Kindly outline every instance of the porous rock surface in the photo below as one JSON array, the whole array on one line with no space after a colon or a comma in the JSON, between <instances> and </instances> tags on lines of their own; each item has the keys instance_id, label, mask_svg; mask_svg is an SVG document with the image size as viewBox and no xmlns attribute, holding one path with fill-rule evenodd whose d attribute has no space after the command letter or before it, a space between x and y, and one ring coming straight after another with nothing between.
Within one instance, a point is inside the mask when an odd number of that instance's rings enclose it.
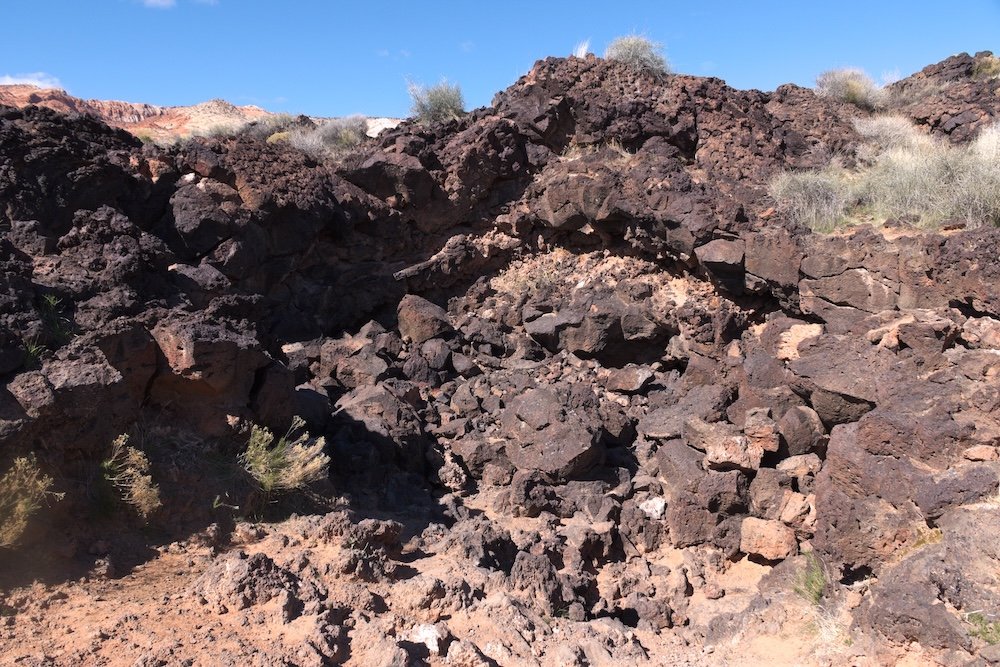
<instances>
[{"instance_id":1,"label":"porous rock surface","mask_svg":"<svg viewBox=\"0 0 1000 667\"><path fill-rule=\"evenodd\" d=\"M33 664L580 664L749 664L774 657L765 639L781 637L791 663L861 664L867 659L969 660L986 646L967 614L1000 612L995 531L1000 405L1000 229L940 233L864 227L828 236L811 233L776 215L765 186L779 170L818 167L854 150L856 109L788 84L771 93L733 90L719 80L676 75L662 79L590 57L543 60L486 108L434 127L403 123L333 166L316 162L287 146L240 137L157 149L83 116L0 107L0 456L34 453L68 495L11 561L8 572L31 571L26 553L50 550L56 573L94 567L81 584L69 577L0 592L2 657ZM247 499L222 493L207 451L233 458L250 422L283 432L294 414L326 438L332 461L324 511L265 526L235 521ZM113 522L91 519L88 481L116 435L150 421L194 436L146 441L165 497L151 556ZM1000 109L960 56L928 69L898 87L937 77L953 81L947 96L901 110L960 142ZM817 612L836 619L844 636L835 641L809 635L807 620ZM818 566L826 611L818 612L795 588ZM128 598L117 611L95 611L87 600ZM732 637L763 640L735 651ZM92 625L66 639L84 613Z\"/></svg>"}]
</instances>

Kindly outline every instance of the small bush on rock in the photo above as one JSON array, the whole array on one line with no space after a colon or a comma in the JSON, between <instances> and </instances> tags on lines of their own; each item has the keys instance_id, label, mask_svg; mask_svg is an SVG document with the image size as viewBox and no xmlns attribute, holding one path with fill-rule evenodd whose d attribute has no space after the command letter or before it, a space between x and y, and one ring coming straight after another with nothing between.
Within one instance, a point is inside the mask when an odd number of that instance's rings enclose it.
<instances>
[{"instance_id":1,"label":"small bush on rock","mask_svg":"<svg viewBox=\"0 0 1000 667\"><path fill-rule=\"evenodd\" d=\"M885 97L883 90L862 70L854 68L844 68L824 72L816 79L816 91L820 96L828 97L849 103L864 109L872 110L882 105Z\"/></svg>"},{"instance_id":2,"label":"small bush on rock","mask_svg":"<svg viewBox=\"0 0 1000 667\"><path fill-rule=\"evenodd\" d=\"M325 441L323 437L313 438L304 430L305 421L296 416L285 435L276 439L273 433L265 427L253 425L246 450L239 457L240 462L266 498L277 492L283 492L303 489L310 484L327 477L330 458L324 453Z\"/></svg>"},{"instance_id":3,"label":"small bush on rock","mask_svg":"<svg viewBox=\"0 0 1000 667\"><path fill-rule=\"evenodd\" d=\"M409 84L408 90L412 100L411 112L414 117L423 122L441 122L456 119L465 113L463 96L460 87L456 84L450 84L444 81L437 85L426 88L415 84Z\"/></svg>"},{"instance_id":4,"label":"small bush on rock","mask_svg":"<svg viewBox=\"0 0 1000 667\"><path fill-rule=\"evenodd\" d=\"M51 492L52 478L42 474L36 463L35 456L16 458L11 467L0 479L0 548L8 548L16 545L27 527L30 517L41 508L42 502L47 499L61 499L63 495Z\"/></svg>"},{"instance_id":5,"label":"small bush on rock","mask_svg":"<svg viewBox=\"0 0 1000 667\"><path fill-rule=\"evenodd\" d=\"M1000 77L1000 58L993 55L986 55L976 60L973 70L973 76L984 79L990 79Z\"/></svg>"},{"instance_id":6,"label":"small bush on rock","mask_svg":"<svg viewBox=\"0 0 1000 667\"><path fill-rule=\"evenodd\" d=\"M146 521L161 506L159 486L153 481L147 456L141 451L132 446L128 446L129 436L124 434L113 441L110 456L102 462L101 467L105 480L118 491L122 500L130 506Z\"/></svg>"},{"instance_id":7,"label":"small bush on rock","mask_svg":"<svg viewBox=\"0 0 1000 667\"><path fill-rule=\"evenodd\" d=\"M614 60L626 63L634 67L661 75L669 73L670 69L666 60L662 54L662 44L638 35L630 35L615 38L606 49L604 57L609 60Z\"/></svg>"}]
</instances>

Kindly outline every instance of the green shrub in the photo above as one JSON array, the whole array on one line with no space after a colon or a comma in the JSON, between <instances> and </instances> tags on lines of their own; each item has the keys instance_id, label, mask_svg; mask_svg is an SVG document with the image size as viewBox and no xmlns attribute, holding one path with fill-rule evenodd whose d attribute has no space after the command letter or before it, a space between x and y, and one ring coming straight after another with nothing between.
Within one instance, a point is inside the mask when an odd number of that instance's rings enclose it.
<instances>
[{"instance_id":1,"label":"green shrub","mask_svg":"<svg viewBox=\"0 0 1000 667\"><path fill-rule=\"evenodd\" d=\"M882 105L885 97L883 90L862 70L852 68L839 69L826 71L820 74L816 81L816 91L818 95L835 99L853 104L863 109L872 110Z\"/></svg>"},{"instance_id":2,"label":"green shrub","mask_svg":"<svg viewBox=\"0 0 1000 667\"><path fill-rule=\"evenodd\" d=\"M276 439L273 433L265 427L253 425L246 450L239 457L240 462L266 498L277 492L300 490L315 482L327 477L330 458L324 453L325 441L323 437L313 438L304 430L305 422L296 416L285 435Z\"/></svg>"},{"instance_id":3,"label":"green shrub","mask_svg":"<svg viewBox=\"0 0 1000 667\"><path fill-rule=\"evenodd\" d=\"M816 555L810 552L806 556L806 565L803 571L798 576L794 589L796 593L814 605L818 605L825 592L827 581L822 563Z\"/></svg>"},{"instance_id":4,"label":"green shrub","mask_svg":"<svg viewBox=\"0 0 1000 667\"><path fill-rule=\"evenodd\" d=\"M101 469L105 481L118 492L122 500L130 506L146 521L153 512L161 507L160 492L158 485L153 482L150 463L146 455L138 449L128 445L129 436L124 434L114 440L109 457L102 462Z\"/></svg>"},{"instance_id":5,"label":"green shrub","mask_svg":"<svg viewBox=\"0 0 1000 667\"><path fill-rule=\"evenodd\" d=\"M456 84L450 84L444 81L439 84L427 88L414 84L408 84L408 90L412 101L411 114L420 121L429 123L434 122L441 122L456 119L465 113L463 96L460 87Z\"/></svg>"},{"instance_id":6,"label":"green shrub","mask_svg":"<svg viewBox=\"0 0 1000 667\"><path fill-rule=\"evenodd\" d=\"M825 170L782 173L771 182L770 193L775 200L779 209L788 214L790 218L817 231L831 231L843 221L849 207L854 201L851 185L839 171L832 169Z\"/></svg>"},{"instance_id":7,"label":"green shrub","mask_svg":"<svg viewBox=\"0 0 1000 667\"><path fill-rule=\"evenodd\" d=\"M51 477L43 475L37 465L34 455L26 457L16 458L11 467L0 479L0 548L8 548L16 545L26 529L31 516L40 509L43 501L47 499L61 499L64 495L51 492L53 481Z\"/></svg>"},{"instance_id":8,"label":"green shrub","mask_svg":"<svg viewBox=\"0 0 1000 667\"><path fill-rule=\"evenodd\" d=\"M990 645L994 645L1000 643L1000 621L991 621L981 612L974 612L967 615L966 619L973 628L969 631L970 636L978 638Z\"/></svg>"},{"instance_id":9,"label":"green shrub","mask_svg":"<svg viewBox=\"0 0 1000 667\"><path fill-rule=\"evenodd\" d=\"M652 72L659 75L666 74L670 71L668 63L662 54L662 44L639 35L629 35L616 38L610 43L605 52L604 57L609 60L614 60L626 63L636 68Z\"/></svg>"}]
</instances>

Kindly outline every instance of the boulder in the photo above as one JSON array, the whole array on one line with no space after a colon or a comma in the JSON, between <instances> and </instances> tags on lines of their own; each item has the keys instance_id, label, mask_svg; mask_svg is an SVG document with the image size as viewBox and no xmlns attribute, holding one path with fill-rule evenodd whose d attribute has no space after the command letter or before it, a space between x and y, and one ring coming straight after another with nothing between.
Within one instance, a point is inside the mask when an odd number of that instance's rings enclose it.
<instances>
[{"instance_id":1,"label":"boulder","mask_svg":"<svg viewBox=\"0 0 1000 667\"><path fill-rule=\"evenodd\" d=\"M766 520L753 517L747 517L742 521L740 535L740 550L748 554L760 557L768 561L774 561L783 560L796 554L798 550L798 544L793 530L780 521L774 520Z\"/></svg>"},{"instance_id":2,"label":"boulder","mask_svg":"<svg viewBox=\"0 0 1000 667\"><path fill-rule=\"evenodd\" d=\"M416 345L420 345L426 341L452 331L451 325L446 312L440 307L421 297L411 294L405 296L399 303L397 310L400 334Z\"/></svg>"}]
</instances>

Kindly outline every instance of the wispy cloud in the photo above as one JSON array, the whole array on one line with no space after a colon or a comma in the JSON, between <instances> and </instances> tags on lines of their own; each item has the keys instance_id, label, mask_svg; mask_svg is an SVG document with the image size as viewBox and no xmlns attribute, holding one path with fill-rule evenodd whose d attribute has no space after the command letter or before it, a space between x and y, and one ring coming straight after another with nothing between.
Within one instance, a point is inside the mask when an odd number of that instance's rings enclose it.
<instances>
[{"instance_id":1,"label":"wispy cloud","mask_svg":"<svg viewBox=\"0 0 1000 667\"><path fill-rule=\"evenodd\" d=\"M172 9L178 5L178 0L138 0L144 7L155 9ZM218 5L221 0L193 0L194 3L203 5L214 6Z\"/></svg>"},{"instance_id":2,"label":"wispy cloud","mask_svg":"<svg viewBox=\"0 0 1000 667\"><path fill-rule=\"evenodd\" d=\"M462 52L469 53L473 51L475 47L475 43L471 40L467 40L460 43L459 47Z\"/></svg>"},{"instance_id":3,"label":"wispy cloud","mask_svg":"<svg viewBox=\"0 0 1000 667\"><path fill-rule=\"evenodd\" d=\"M393 52L386 48L380 48L375 51L375 55L380 58L390 58L394 61L397 61L410 58L412 54L409 50L403 49Z\"/></svg>"},{"instance_id":4,"label":"wispy cloud","mask_svg":"<svg viewBox=\"0 0 1000 667\"><path fill-rule=\"evenodd\" d=\"M33 85L42 88L63 88L60 80L56 77L44 72L27 73L9 75L0 75L0 85L24 84Z\"/></svg>"}]
</instances>

